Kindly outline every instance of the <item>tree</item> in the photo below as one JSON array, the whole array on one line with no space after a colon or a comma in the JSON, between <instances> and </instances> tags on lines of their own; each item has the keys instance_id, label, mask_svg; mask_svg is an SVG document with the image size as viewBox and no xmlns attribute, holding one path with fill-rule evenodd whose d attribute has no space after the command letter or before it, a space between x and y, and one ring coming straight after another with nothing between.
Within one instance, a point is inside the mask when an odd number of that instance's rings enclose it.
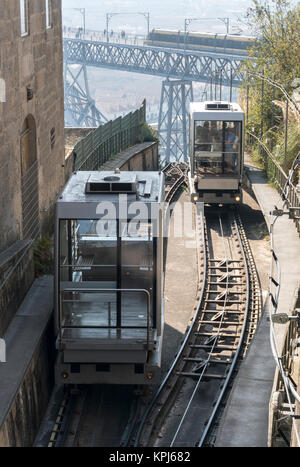
<instances>
[{"instance_id":1,"label":"tree","mask_svg":"<svg viewBox=\"0 0 300 467\"><path fill-rule=\"evenodd\" d=\"M249 51L249 58L244 67L245 70L251 72L264 72L266 77L273 79L274 77L285 87L288 92L291 91L292 83L295 78L300 78L300 5L291 6L291 2L287 0L252 0L254 6L249 8L246 15L246 21L252 32L259 40Z\"/></svg>"},{"instance_id":2,"label":"tree","mask_svg":"<svg viewBox=\"0 0 300 467\"><path fill-rule=\"evenodd\" d=\"M241 91L241 101L245 109L246 94L248 98L248 130L263 140L266 145L273 150L273 154L279 162L283 162L285 123L284 125L285 113L286 92L291 95L294 90L295 82L300 76L300 5L292 6L289 0L252 0L253 6L248 9L245 20L253 35L258 39L255 45L250 49L248 58L243 65L243 69L246 73L246 78ZM295 142L299 133L299 127L295 124L289 134L288 163L295 157L298 146ZM259 153L258 146L252 143L250 151ZM274 86L274 82L279 83L280 87ZM280 105L275 105L278 100Z\"/></svg>"}]
</instances>

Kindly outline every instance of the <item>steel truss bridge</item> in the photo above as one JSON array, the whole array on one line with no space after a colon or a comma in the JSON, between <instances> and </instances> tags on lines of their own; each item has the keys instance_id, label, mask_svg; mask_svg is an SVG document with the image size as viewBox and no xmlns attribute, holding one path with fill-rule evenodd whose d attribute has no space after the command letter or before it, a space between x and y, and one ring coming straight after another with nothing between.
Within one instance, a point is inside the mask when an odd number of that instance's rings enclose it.
<instances>
[{"instance_id":1,"label":"steel truss bridge","mask_svg":"<svg viewBox=\"0 0 300 467\"><path fill-rule=\"evenodd\" d=\"M245 57L199 52L121 44L64 38L63 43L64 50L65 80L65 100L66 124L70 126L99 126L107 120L97 108L90 94L87 72L87 67L96 67L144 74L163 77L162 89L158 129L161 142L163 162L187 160L188 144L186 133L188 126L188 114L189 104L193 99L193 92L192 85L193 81L219 86L237 87L242 83L244 75L240 68Z\"/></svg>"}]
</instances>

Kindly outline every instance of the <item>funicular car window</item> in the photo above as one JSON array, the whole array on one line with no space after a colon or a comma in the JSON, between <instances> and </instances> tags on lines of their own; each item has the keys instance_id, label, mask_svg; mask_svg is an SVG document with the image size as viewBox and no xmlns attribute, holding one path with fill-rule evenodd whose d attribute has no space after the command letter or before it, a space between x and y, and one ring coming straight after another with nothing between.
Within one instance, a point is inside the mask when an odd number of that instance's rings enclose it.
<instances>
[{"instance_id":1,"label":"funicular car window","mask_svg":"<svg viewBox=\"0 0 300 467\"><path fill-rule=\"evenodd\" d=\"M194 168L198 173L217 174L226 174L235 175L239 173L240 160L241 154L241 131L242 127L241 122L227 121L196 121L194 132Z\"/></svg>"},{"instance_id":2,"label":"funicular car window","mask_svg":"<svg viewBox=\"0 0 300 467\"><path fill-rule=\"evenodd\" d=\"M152 223L144 220L139 221L134 219L127 222L123 222L121 226L121 284L123 289L134 289L134 288L147 290L150 294L151 302L151 325L153 325L153 298L154 276L154 250L153 227ZM130 303L133 310L136 307L135 319L144 327L147 323L147 296L143 293L137 293L134 298L122 293L122 313L125 325L130 325L132 318L131 314L126 314L126 310Z\"/></svg>"},{"instance_id":3,"label":"funicular car window","mask_svg":"<svg viewBox=\"0 0 300 467\"><path fill-rule=\"evenodd\" d=\"M98 321L103 325L115 325L143 327L147 326L147 315L148 305L145 290L149 292L150 300L151 326L153 322L154 258L155 253L152 222L144 221L94 220L74 220L60 220L60 289L76 286L79 294L63 295L63 318L69 322L73 318L80 315L85 324ZM89 282L92 288L104 289L108 288L113 290L107 294L85 292ZM133 293L117 292L117 289L133 290Z\"/></svg>"}]
</instances>

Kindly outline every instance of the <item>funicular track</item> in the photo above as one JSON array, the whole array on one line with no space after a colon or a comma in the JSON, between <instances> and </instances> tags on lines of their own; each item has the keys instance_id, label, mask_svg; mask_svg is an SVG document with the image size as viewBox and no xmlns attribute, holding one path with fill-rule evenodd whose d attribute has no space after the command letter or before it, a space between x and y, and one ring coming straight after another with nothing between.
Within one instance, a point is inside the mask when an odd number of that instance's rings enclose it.
<instances>
[{"instance_id":1,"label":"funicular track","mask_svg":"<svg viewBox=\"0 0 300 467\"><path fill-rule=\"evenodd\" d=\"M169 205L181 186L185 183L187 183L188 165L185 163L175 162L177 163L169 163L163 170L165 177L165 184L166 188L165 193L165 202Z\"/></svg>"},{"instance_id":2,"label":"funicular track","mask_svg":"<svg viewBox=\"0 0 300 467\"><path fill-rule=\"evenodd\" d=\"M199 285L194 317L188 328L178 353L168 373L146 407L144 401L149 399L141 388L132 387L124 399L124 387L119 387L120 397L115 394L113 415L105 406L113 407L109 401L112 394L111 386L71 388L67 387L55 411L56 415L48 441L44 444L52 447L69 446L170 446L178 447L213 446L222 413L240 363L245 355L254 333L261 313L261 303L260 286L255 265L239 213L236 209L218 209L203 215L201 208L196 206L196 232ZM166 202L170 204L181 186L187 182L188 167L185 163L170 164L163 170L166 178ZM103 427L107 424L121 427L109 438L103 439Z\"/></svg>"},{"instance_id":3,"label":"funicular track","mask_svg":"<svg viewBox=\"0 0 300 467\"><path fill-rule=\"evenodd\" d=\"M197 205L196 220L196 228L199 274L199 290L195 307L195 316L185 335L182 345L171 368L149 404L134 434L133 446L172 446L176 447L213 446L218 425L236 373L239 365L246 352L256 327L261 311L260 285L252 255L238 211L231 209L217 210L204 216ZM214 234L218 229L219 235Z\"/></svg>"}]
</instances>

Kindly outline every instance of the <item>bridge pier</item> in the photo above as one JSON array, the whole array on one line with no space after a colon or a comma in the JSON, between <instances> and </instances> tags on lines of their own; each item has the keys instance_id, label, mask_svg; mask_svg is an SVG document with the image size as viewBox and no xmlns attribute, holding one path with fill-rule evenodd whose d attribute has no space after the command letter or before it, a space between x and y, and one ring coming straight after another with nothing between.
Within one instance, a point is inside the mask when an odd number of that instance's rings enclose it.
<instances>
[{"instance_id":1,"label":"bridge pier","mask_svg":"<svg viewBox=\"0 0 300 467\"><path fill-rule=\"evenodd\" d=\"M162 81L162 87L160 107L159 117L158 132L161 144L161 161L163 166L169 162L182 161L187 162L188 156L188 127L189 105L193 100L193 92L192 81L186 80L179 80L171 81L169 79Z\"/></svg>"},{"instance_id":2,"label":"bridge pier","mask_svg":"<svg viewBox=\"0 0 300 467\"><path fill-rule=\"evenodd\" d=\"M65 125L73 127L97 127L108 121L106 117L97 109L94 99L90 96L88 77L87 67L84 63L76 66L72 65L65 61L64 66L64 83L65 105Z\"/></svg>"}]
</instances>

